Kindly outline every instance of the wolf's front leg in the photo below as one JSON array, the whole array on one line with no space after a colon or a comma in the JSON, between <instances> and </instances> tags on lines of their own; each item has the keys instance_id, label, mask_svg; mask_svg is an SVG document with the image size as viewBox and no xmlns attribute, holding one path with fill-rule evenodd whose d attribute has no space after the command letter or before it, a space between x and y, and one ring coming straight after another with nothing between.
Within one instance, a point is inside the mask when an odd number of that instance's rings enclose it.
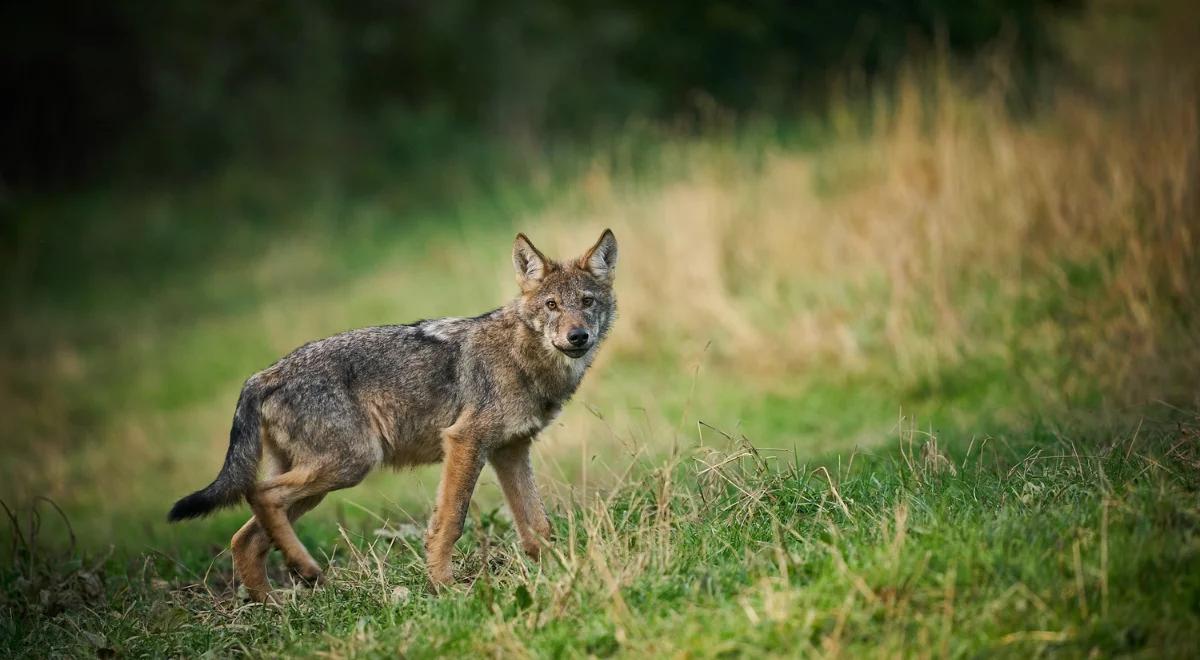
<instances>
[{"instance_id":1,"label":"wolf's front leg","mask_svg":"<svg viewBox=\"0 0 1200 660\"><path fill-rule=\"evenodd\" d=\"M425 540L429 577L435 588L450 584L453 580L451 558L454 545L461 535L471 497L483 464L483 453L481 449L481 438L457 423L443 432L444 465L436 502Z\"/></svg>"},{"instance_id":2,"label":"wolf's front leg","mask_svg":"<svg viewBox=\"0 0 1200 660\"><path fill-rule=\"evenodd\" d=\"M539 557L542 547L550 539L550 526L532 473L530 452L532 439L518 441L494 451L489 459L496 473L510 508L525 553L535 559Z\"/></svg>"}]
</instances>

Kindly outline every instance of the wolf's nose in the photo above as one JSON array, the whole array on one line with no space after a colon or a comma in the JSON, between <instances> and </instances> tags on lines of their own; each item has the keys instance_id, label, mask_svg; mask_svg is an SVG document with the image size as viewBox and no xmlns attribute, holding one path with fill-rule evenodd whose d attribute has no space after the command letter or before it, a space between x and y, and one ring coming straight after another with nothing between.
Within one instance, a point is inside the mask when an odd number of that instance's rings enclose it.
<instances>
[{"instance_id":1,"label":"wolf's nose","mask_svg":"<svg viewBox=\"0 0 1200 660\"><path fill-rule=\"evenodd\" d=\"M567 336L568 342L573 346L580 347L586 344L589 338L589 334L586 330L579 328L570 330Z\"/></svg>"}]
</instances>

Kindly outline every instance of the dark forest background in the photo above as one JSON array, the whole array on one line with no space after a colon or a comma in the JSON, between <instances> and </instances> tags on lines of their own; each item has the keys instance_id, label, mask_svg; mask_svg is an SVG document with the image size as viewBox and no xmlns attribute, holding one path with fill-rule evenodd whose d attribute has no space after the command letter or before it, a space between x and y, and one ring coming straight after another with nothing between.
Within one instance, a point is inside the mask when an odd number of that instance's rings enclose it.
<instances>
[{"instance_id":1,"label":"dark forest background","mask_svg":"<svg viewBox=\"0 0 1200 660\"><path fill-rule=\"evenodd\" d=\"M739 116L779 114L815 107L836 81L868 80L890 74L909 54L936 48L967 58L1000 45L1026 83L1034 81L1037 64L1053 56L1043 19L1074 4L1069 0L855 0L800 2L781 0L671 2L521 0L513 2L390 0L220 3L132 0L125 2L13 2L0 9L0 90L5 116L0 125L0 181L6 194L50 190L121 178L178 180L206 175L236 160L259 170L316 168L352 174L361 163L382 164L389 174L497 144L525 153L555 144L584 142L635 119L685 122L716 108Z\"/></svg>"}]
</instances>

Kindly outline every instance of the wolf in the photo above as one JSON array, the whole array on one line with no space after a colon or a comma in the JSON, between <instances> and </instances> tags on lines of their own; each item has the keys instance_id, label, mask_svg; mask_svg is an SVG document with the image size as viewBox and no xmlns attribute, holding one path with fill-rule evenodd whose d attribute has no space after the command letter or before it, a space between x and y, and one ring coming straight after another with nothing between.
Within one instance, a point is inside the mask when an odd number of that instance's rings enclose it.
<instances>
[{"instance_id":1,"label":"wolf","mask_svg":"<svg viewBox=\"0 0 1200 660\"><path fill-rule=\"evenodd\" d=\"M516 236L512 257L520 294L504 306L472 318L446 318L353 330L306 344L244 382L237 404L224 463L213 483L175 503L168 515L170 522L199 517L245 500L254 515L231 539L234 572L253 600L264 601L271 595L265 560L272 545L280 550L292 572L311 584L321 581L323 571L298 538L292 525L331 491L355 486L379 465L396 468L441 462L443 466L433 511L424 537L428 576L435 589L452 583L451 550L461 534L474 488L485 462L494 469L513 517L523 551L535 559L550 539L550 525L531 470L530 446L577 389L615 319L616 305L613 284L618 253L615 235L607 229L583 256L563 263L546 258L523 233Z\"/></svg>"}]
</instances>

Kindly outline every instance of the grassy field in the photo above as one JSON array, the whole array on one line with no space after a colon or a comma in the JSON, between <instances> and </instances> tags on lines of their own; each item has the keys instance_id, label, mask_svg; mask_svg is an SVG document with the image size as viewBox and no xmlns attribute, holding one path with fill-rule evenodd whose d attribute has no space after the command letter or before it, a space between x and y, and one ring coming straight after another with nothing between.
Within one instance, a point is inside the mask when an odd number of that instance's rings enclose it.
<instances>
[{"instance_id":1,"label":"grassy field","mask_svg":"<svg viewBox=\"0 0 1200 660\"><path fill-rule=\"evenodd\" d=\"M1200 546L1197 542L1198 425L1147 421L1137 427L1092 432L1040 427L1018 435L972 439L952 434L936 439L908 424L901 425L885 450L856 453L818 467L715 433L704 447L692 447L600 498L559 500L553 508L557 551L539 566L522 557L508 520L494 509L475 512L461 545L464 583L447 595L427 594L418 530L388 524L366 536L326 521L307 524L303 536L329 554L333 580L319 591L292 590L281 607L242 605L227 592L228 568L221 563L158 552L122 562L92 558L49 563L45 557L26 556L16 565L22 576L9 590L40 593L28 606L47 619L36 626L10 617L4 630L11 651L81 655L330 654L337 656L546 655L844 655L1105 654L1190 655L1200 629Z\"/></svg>"},{"instance_id":2,"label":"grassy field","mask_svg":"<svg viewBox=\"0 0 1200 660\"><path fill-rule=\"evenodd\" d=\"M1200 347L1195 282L1200 281L1200 125L1195 70L1146 60L1146 67L1095 81L1095 90L1056 92L1018 119L1007 108L1005 76L920 68L880 92L837 102L823 116L732 126L717 117L697 135L639 127L588 154L536 161L507 176L479 177L452 165L366 193L331 178L299 189L234 170L170 193L121 188L21 203L22 221L4 225L0 495L10 515L0 556L0 655L566 655L1028 655L1032 653L1190 655L1200 637ZM219 467L240 381L304 341L352 327L482 312L514 295L508 252L518 229L554 255L578 253L607 225L615 230L622 248L617 287L621 318L579 395L538 443L535 469L549 497L557 545L539 565L521 557L495 481L485 472L457 558L458 588L436 597L426 589L419 528L434 496L436 469L377 474L353 490L337 493L297 526L303 541L330 566L327 587L289 590L281 608L245 605L234 591L226 542L248 514L243 509L179 527L163 522L171 501L208 481Z\"/></svg>"}]
</instances>

